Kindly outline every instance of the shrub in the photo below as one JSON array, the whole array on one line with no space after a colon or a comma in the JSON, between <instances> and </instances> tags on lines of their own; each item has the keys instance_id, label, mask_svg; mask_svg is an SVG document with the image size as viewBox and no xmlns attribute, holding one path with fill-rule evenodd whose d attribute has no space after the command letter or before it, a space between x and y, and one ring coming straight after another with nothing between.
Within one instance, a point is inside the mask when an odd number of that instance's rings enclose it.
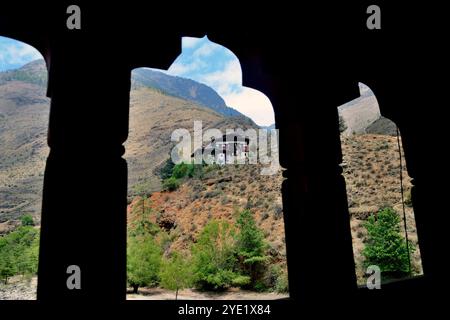
<instances>
[{"instance_id":1,"label":"shrub","mask_svg":"<svg viewBox=\"0 0 450 320\"><path fill-rule=\"evenodd\" d=\"M214 198L221 194L221 191L217 190L211 190L213 191L209 191L204 194L204 198Z\"/></svg>"},{"instance_id":2,"label":"shrub","mask_svg":"<svg viewBox=\"0 0 450 320\"><path fill-rule=\"evenodd\" d=\"M276 282L275 287L275 291L279 293L288 293L289 289L288 284L288 279L287 272L283 271L281 271L278 276Z\"/></svg>"},{"instance_id":3,"label":"shrub","mask_svg":"<svg viewBox=\"0 0 450 320\"><path fill-rule=\"evenodd\" d=\"M366 246L363 250L363 255L365 258L364 264L366 267L370 265L377 265L380 269L383 275L389 278L395 278L404 276L410 274L409 255L413 252L413 248L412 244L408 245L410 249L408 253L406 242L400 232L400 219L397 213L391 208L386 208L379 211L376 216L371 215L368 220L364 225L368 233Z\"/></svg>"},{"instance_id":4,"label":"shrub","mask_svg":"<svg viewBox=\"0 0 450 320\"><path fill-rule=\"evenodd\" d=\"M281 218L283 214L283 209L281 205L277 204L276 203L273 207L274 218L277 220Z\"/></svg>"},{"instance_id":5,"label":"shrub","mask_svg":"<svg viewBox=\"0 0 450 320\"><path fill-rule=\"evenodd\" d=\"M159 176L164 180L169 178L172 176L175 165L170 158L165 162L165 163L163 167L161 168L159 172Z\"/></svg>"},{"instance_id":6,"label":"shrub","mask_svg":"<svg viewBox=\"0 0 450 320\"><path fill-rule=\"evenodd\" d=\"M128 241L127 252L127 276L128 284L133 288L133 292L137 293L139 287L146 286L154 286L158 284L162 253L160 248L151 235L144 235L146 236L130 237Z\"/></svg>"},{"instance_id":7,"label":"shrub","mask_svg":"<svg viewBox=\"0 0 450 320\"><path fill-rule=\"evenodd\" d=\"M177 178L175 179L180 179L184 177L188 176L189 173L192 173L193 167L193 165L191 164L187 164L183 162L184 163L177 164L174 166L173 171L172 177Z\"/></svg>"},{"instance_id":8,"label":"shrub","mask_svg":"<svg viewBox=\"0 0 450 320\"><path fill-rule=\"evenodd\" d=\"M169 178L164 180L163 183L163 189L167 191L172 191L177 190L180 184L178 180L174 177L173 176Z\"/></svg>"},{"instance_id":9,"label":"shrub","mask_svg":"<svg viewBox=\"0 0 450 320\"><path fill-rule=\"evenodd\" d=\"M28 214L27 215L23 215L21 218L21 225L24 226L34 226L34 221L32 216Z\"/></svg>"},{"instance_id":10,"label":"shrub","mask_svg":"<svg viewBox=\"0 0 450 320\"><path fill-rule=\"evenodd\" d=\"M222 290L232 285L245 285L251 280L247 277L234 271L237 262L234 253L235 247L235 231L229 223L224 221L211 220L204 228L200 234L196 243L192 246L193 268L193 282L196 287L200 289L213 290Z\"/></svg>"}]
</instances>

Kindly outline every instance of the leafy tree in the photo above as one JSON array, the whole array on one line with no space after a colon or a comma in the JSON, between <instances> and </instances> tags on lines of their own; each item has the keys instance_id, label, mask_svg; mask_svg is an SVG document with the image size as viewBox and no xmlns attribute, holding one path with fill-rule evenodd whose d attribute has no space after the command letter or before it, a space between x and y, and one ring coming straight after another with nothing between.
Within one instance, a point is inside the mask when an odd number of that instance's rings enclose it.
<instances>
[{"instance_id":1,"label":"leafy tree","mask_svg":"<svg viewBox=\"0 0 450 320\"><path fill-rule=\"evenodd\" d=\"M0 277L4 282L6 284L9 278L13 276L17 273L17 269L14 257L14 255L8 249L10 248L5 248L5 246L2 242L3 239L0 239Z\"/></svg>"},{"instance_id":2,"label":"leafy tree","mask_svg":"<svg viewBox=\"0 0 450 320\"><path fill-rule=\"evenodd\" d=\"M133 292L137 293L139 287L146 286L155 286L159 280L159 274L162 254L160 248L151 235L140 235L142 236L131 237L128 239L127 254L127 276L129 285L133 287Z\"/></svg>"},{"instance_id":3,"label":"leafy tree","mask_svg":"<svg viewBox=\"0 0 450 320\"><path fill-rule=\"evenodd\" d=\"M370 265L377 265L380 269L382 274L390 278L395 278L404 276L410 274L410 267L409 256L414 250L412 245L409 245L409 253L405 240L400 232L400 219L397 213L391 208L386 208L379 211L376 216L371 215L368 220L364 225L368 232L368 240L363 252L365 259L364 263L366 267Z\"/></svg>"},{"instance_id":4,"label":"leafy tree","mask_svg":"<svg viewBox=\"0 0 450 320\"><path fill-rule=\"evenodd\" d=\"M250 276L251 284L254 288L262 284L257 284L263 273L265 264L268 258L265 254L267 246L264 240L264 236L261 230L256 225L252 212L246 208L245 210L241 211L237 220L237 225L239 229L239 232L237 237L236 250L240 263L241 270L247 275Z\"/></svg>"},{"instance_id":5,"label":"leafy tree","mask_svg":"<svg viewBox=\"0 0 450 320\"><path fill-rule=\"evenodd\" d=\"M192 246L193 266L193 281L196 286L201 289L222 290L232 285L245 285L250 281L249 277L240 274L234 271L237 262L234 254L235 248L235 231L229 223L224 221L211 220L204 228L200 234L196 243Z\"/></svg>"},{"instance_id":6,"label":"leafy tree","mask_svg":"<svg viewBox=\"0 0 450 320\"><path fill-rule=\"evenodd\" d=\"M23 226L8 234L0 238L0 277L6 283L9 277L19 274L26 275L34 274L37 272L39 239L39 231L30 226Z\"/></svg>"},{"instance_id":7,"label":"leafy tree","mask_svg":"<svg viewBox=\"0 0 450 320\"><path fill-rule=\"evenodd\" d=\"M173 252L170 258L166 259L163 259L160 275L161 281L160 283L162 287L172 290L176 290L175 300L177 300L178 294L179 289L188 288L192 283L192 271L191 262L189 258L183 257L177 252Z\"/></svg>"}]
</instances>

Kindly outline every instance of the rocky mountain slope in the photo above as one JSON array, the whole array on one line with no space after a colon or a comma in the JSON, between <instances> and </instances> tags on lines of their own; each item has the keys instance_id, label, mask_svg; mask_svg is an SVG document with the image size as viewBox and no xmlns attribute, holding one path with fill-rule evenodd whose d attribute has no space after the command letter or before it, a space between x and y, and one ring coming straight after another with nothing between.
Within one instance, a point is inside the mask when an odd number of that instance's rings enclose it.
<instances>
[{"instance_id":1,"label":"rocky mountain slope","mask_svg":"<svg viewBox=\"0 0 450 320\"><path fill-rule=\"evenodd\" d=\"M43 61L37 61L29 64L20 69L0 73L0 144L1 148L0 157L0 223L26 213L33 213L38 222L41 202L42 183L45 161L48 151L46 140L49 111L49 100L45 95L46 69Z\"/></svg>"},{"instance_id":2,"label":"rocky mountain slope","mask_svg":"<svg viewBox=\"0 0 450 320\"><path fill-rule=\"evenodd\" d=\"M347 197L350 216L354 255L357 268L356 272L360 283L364 283L364 275L362 250L367 239L367 231L363 224L371 214L375 214L381 209L388 207L394 208L403 222L403 211L400 178L400 157L397 138L389 135L368 134L348 136L341 136L343 159L343 174L346 181ZM413 271L419 275L422 271L420 253L418 246L418 237L415 223L414 212L410 202L411 182L406 170L405 159L402 150L403 181L407 229L409 238L415 247L415 251L412 260ZM402 234L404 229L402 224Z\"/></svg>"},{"instance_id":3,"label":"rocky mountain slope","mask_svg":"<svg viewBox=\"0 0 450 320\"><path fill-rule=\"evenodd\" d=\"M151 191L160 190L160 180L154 178L154 170L166 160L171 149L170 134L176 128L192 129L194 120L202 120L204 128L211 127L224 128L231 124L245 128L256 126L252 121L229 108L215 91L204 85L191 80L168 76L158 72L145 69L137 69L133 73L130 107L130 135L126 143L127 151L126 156L129 167L129 188L132 193L143 188ZM47 71L43 60L36 60L16 70L0 72L0 144L2 148L0 155L0 223L17 219L20 215L31 213L38 223L40 218L40 205L43 175L48 148L46 141L50 101L46 96L46 87ZM10 223L0 226L0 230L6 229Z\"/></svg>"},{"instance_id":4,"label":"rocky mountain slope","mask_svg":"<svg viewBox=\"0 0 450 320\"><path fill-rule=\"evenodd\" d=\"M149 87L159 90L167 95L171 95L179 98L193 102L199 105L205 106L225 116L241 116L243 115L236 110L227 106L222 98L210 87L201 83L181 77L171 76L161 72L147 68L134 69L132 73L132 84L135 89L142 86Z\"/></svg>"}]
</instances>

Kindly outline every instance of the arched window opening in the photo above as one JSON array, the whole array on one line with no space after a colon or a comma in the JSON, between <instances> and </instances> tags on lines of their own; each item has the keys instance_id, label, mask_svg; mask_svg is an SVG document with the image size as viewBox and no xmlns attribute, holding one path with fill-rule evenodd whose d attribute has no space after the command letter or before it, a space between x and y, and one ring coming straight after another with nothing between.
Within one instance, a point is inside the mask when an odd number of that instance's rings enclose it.
<instances>
[{"instance_id":1,"label":"arched window opening","mask_svg":"<svg viewBox=\"0 0 450 320\"><path fill-rule=\"evenodd\" d=\"M360 82L360 97L338 107L339 119L339 126L343 156L342 169L346 181L347 197L351 227L353 247L358 285L366 285L368 275L373 274L373 268L366 269L372 264L380 268L381 274L381 283L422 274L422 268L413 208L411 200L411 182L407 172L400 134L396 124L382 115L376 97L370 88Z\"/></svg>"},{"instance_id":2,"label":"arched window opening","mask_svg":"<svg viewBox=\"0 0 450 320\"><path fill-rule=\"evenodd\" d=\"M43 180L45 163L49 150L46 139L50 99L46 98L47 78L47 72L46 65L42 56L36 49L24 43L8 38L0 37L0 202L0 300L31 300L36 299L36 276L38 264L39 241Z\"/></svg>"},{"instance_id":3,"label":"arched window opening","mask_svg":"<svg viewBox=\"0 0 450 320\"><path fill-rule=\"evenodd\" d=\"M242 73L239 61L231 51L205 38L183 37L182 52L168 70L141 68L133 69L130 99L130 128L125 157L128 164L128 238L127 263L128 277L129 299L212 299L210 295L195 290L218 291L217 298L248 299L273 299L287 296L287 272L281 187L282 177L278 159L277 138L274 121L274 111L268 98L259 91L242 86Z\"/></svg>"}]
</instances>

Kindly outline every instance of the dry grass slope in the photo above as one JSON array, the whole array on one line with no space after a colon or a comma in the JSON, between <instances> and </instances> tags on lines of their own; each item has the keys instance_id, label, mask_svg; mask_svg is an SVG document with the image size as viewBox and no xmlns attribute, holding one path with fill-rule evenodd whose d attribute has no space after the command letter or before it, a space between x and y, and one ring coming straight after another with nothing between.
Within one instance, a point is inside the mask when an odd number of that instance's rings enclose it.
<instances>
[{"instance_id":1,"label":"dry grass slope","mask_svg":"<svg viewBox=\"0 0 450 320\"><path fill-rule=\"evenodd\" d=\"M393 207L402 218L403 216L400 183L400 158L398 150L397 138L392 136L371 134L347 136L341 136L342 148L344 157L342 165L347 187L347 195L350 215L354 254L357 267L357 274L360 284L364 279L364 271L362 267L363 258L361 254L367 235L366 230L363 225L364 222L370 214L374 214L380 209L386 207ZM409 238L417 248L412 261L415 273L421 273L421 262L413 209L406 205L407 229ZM402 157L404 194L409 194L411 187L411 182L406 170L404 157Z\"/></svg>"}]
</instances>

